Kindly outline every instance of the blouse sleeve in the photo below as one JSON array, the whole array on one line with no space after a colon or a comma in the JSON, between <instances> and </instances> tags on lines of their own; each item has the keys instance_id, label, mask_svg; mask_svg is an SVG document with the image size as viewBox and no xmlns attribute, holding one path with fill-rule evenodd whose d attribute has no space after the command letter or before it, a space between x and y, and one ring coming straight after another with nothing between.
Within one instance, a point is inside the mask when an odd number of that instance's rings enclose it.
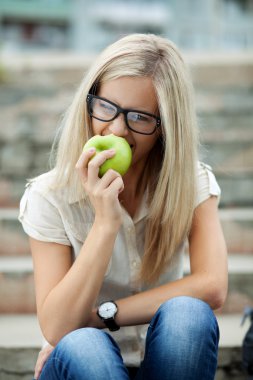
<instances>
[{"instance_id":1,"label":"blouse sleeve","mask_svg":"<svg viewBox=\"0 0 253 380\"><path fill-rule=\"evenodd\" d=\"M197 186L197 196L196 203L195 207L199 206L198 205L212 196L217 196L218 198L218 203L220 200L221 190L218 184L210 166L205 164L199 161L198 165Z\"/></svg>"},{"instance_id":2,"label":"blouse sleeve","mask_svg":"<svg viewBox=\"0 0 253 380\"><path fill-rule=\"evenodd\" d=\"M46 196L41 194L33 185L33 183L28 183L26 190L20 202L19 219L25 232L31 237L38 240L46 242L53 242L65 245L71 245L66 233L61 216L57 208L48 200Z\"/></svg>"}]
</instances>

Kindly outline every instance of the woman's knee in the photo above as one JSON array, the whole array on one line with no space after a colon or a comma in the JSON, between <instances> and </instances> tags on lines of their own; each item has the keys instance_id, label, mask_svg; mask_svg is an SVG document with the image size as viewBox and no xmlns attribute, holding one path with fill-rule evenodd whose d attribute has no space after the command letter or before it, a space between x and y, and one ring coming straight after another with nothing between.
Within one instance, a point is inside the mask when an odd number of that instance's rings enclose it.
<instances>
[{"instance_id":1,"label":"woman's knee","mask_svg":"<svg viewBox=\"0 0 253 380\"><path fill-rule=\"evenodd\" d=\"M105 332L101 330L93 328L83 328L71 332L64 336L57 345L49 358L44 369L44 374L46 379L48 372L56 374L56 378L65 378L80 379L85 377L87 379L104 379L102 378L112 379L116 378L110 375L111 364L117 361L123 364L119 349L111 336Z\"/></svg>"},{"instance_id":2,"label":"woman's knee","mask_svg":"<svg viewBox=\"0 0 253 380\"><path fill-rule=\"evenodd\" d=\"M170 335L180 334L184 334L184 340L189 336L190 340L192 337L205 336L213 333L214 338L218 339L218 327L215 315L209 305L205 302L196 298L185 296L178 296L180 297L175 297L163 303L158 310L151 323L151 326L161 326L164 332L169 331Z\"/></svg>"},{"instance_id":3,"label":"woman's knee","mask_svg":"<svg viewBox=\"0 0 253 380\"><path fill-rule=\"evenodd\" d=\"M183 297L176 297L165 302L160 306L151 322L147 337L146 345L145 360L146 370L148 374L147 378L154 378L154 373L158 365L162 374L160 377L173 379L177 378L202 379L213 379L217 363L217 356L219 335L217 322L213 312L208 304L196 298Z\"/></svg>"},{"instance_id":4,"label":"woman's knee","mask_svg":"<svg viewBox=\"0 0 253 380\"><path fill-rule=\"evenodd\" d=\"M70 355L72 354L77 359L80 355L82 358L86 355L90 355L92 357L94 352L101 346L101 350L108 342L109 338L107 333L101 330L93 328L82 328L73 331L65 335L59 342L56 347L57 352L61 351Z\"/></svg>"},{"instance_id":5,"label":"woman's knee","mask_svg":"<svg viewBox=\"0 0 253 380\"><path fill-rule=\"evenodd\" d=\"M105 369L109 368L109 363L120 356L118 347L110 335L102 330L94 328L82 328L69 333L63 337L56 347L55 350L55 358L68 365L70 373L74 373L77 368L79 372L85 374L88 379L93 377L99 379L102 373L107 373Z\"/></svg>"}]
</instances>

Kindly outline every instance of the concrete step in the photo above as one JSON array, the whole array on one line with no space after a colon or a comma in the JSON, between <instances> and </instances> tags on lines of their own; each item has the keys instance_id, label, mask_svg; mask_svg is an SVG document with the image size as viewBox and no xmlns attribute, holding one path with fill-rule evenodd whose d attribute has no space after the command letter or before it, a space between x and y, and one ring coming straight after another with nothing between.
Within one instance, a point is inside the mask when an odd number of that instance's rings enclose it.
<instances>
[{"instance_id":1,"label":"concrete step","mask_svg":"<svg viewBox=\"0 0 253 380\"><path fill-rule=\"evenodd\" d=\"M0 313L35 313L36 309L32 260L30 256L17 258L13 257L0 257ZM223 307L219 311L220 314L233 313L241 313L245 306L253 306L253 255L235 254L229 256L229 290L227 300ZM189 261L186 255L185 262L185 274L189 273Z\"/></svg>"},{"instance_id":2,"label":"concrete step","mask_svg":"<svg viewBox=\"0 0 253 380\"><path fill-rule=\"evenodd\" d=\"M221 179L231 175L235 183L238 179L237 173L242 178L251 179L253 174L253 139L249 139L249 135L253 134L253 127L251 132L245 131L241 131L244 141L240 141L239 130L238 132L238 136L231 134L231 136L227 136L227 141L224 140L221 132L212 133L215 136L212 136L213 140L201 141L201 147L200 156L202 161L208 163L212 166L215 173L218 174ZM211 132L207 132L210 136Z\"/></svg>"},{"instance_id":3,"label":"concrete step","mask_svg":"<svg viewBox=\"0 0 253 380\"><path fill-rule=\"evenodd\" d=\"M252 207L253 201L253 174L249 173L246 177L245 174L246 173L238 171L237 173L232 173L232 171L226 173L226 175L218 173L216 177L219 184L222 190L221 207Z\"/></svg>"},{"instance_id":4,"label":"concrete step","mask_svg":"<svg viewBox=\"0 0 253 380\"><path fill-rule=\"evenodd\" d=\"M250 113L245 109L243 113L235 112L228 113L226 116L215 113L206 114L200 116L201 122L201 134L200 132L201 141L200 152L201 160L211 165L213 169L222 190L221 207L239 207L248 206L252 207L253 201L253 111Z\"/></svg>"},{"instance_id":5,"label":"concrete step","mask_svg":"<svg viewBox=\"0 0 253 380\"><path fill-rule=\"evenodd\" d=\"M222 225L229 253L246 253L248 254L253 253L253 207L248 207L246 208L238 208L220 209L219 212ZM18 220L18 208L0 208L0 239L1 243L0 250L0 256L11 257L15 257L28 256L30 250L27 236L24 232L22 226Z\"/></svg>"},{"instance_id":6,"label":"concrete step","mask_svg":"<svg viewBox=\"0 0 253 380\"><path fill-rule=\"evenodd\" d=\"M96 54L68 51L64 51L35 53L22 51L17 53L7 54L1 56L3 66L8 69L17 84L21 84L27 87L31 87L31 82L25 77L33 75L33 83L37 86L52 86L56 83L63 85L70 82L71 75L75 77L71 80L77 82L83 74L83 73L93 62L96 57ZM226 88L230 90L231 86L244 89L253 86L253 56L252 51L243 50L234 52L220 51L217 53L213 51L186 51L183 53L185 61L190 66L195 85L201 88ZM44 76L38 75L48 73L49 78Z\"/></svg>"},{"instance_id":7,"label":"concrete step","mask_svg":"<svg viewBox=\"0 0 253 380\"><path fill-rule=\"evenodd\" d=\"M245 123L236 123L237 119L231 119L231 116L235 116L236 118L245 117L245 120L252 120L253 114L252 106L253 98L252 85L243 87L239 86L233 86L231 83L231 86L226 88L224 87L199 86L195 87L195 94L196 108L201 122L203 117L207 117L210 121L217 117L215 124L211 123L207 126L212 128L210 130L218 130L220 126L217 120L222 120L221 116L225 122L222 125L222 129L230 129L234 126L236 129L247 126L251 126L251 124ZM200 126L205 128L205 123L200 122ZM227 118L230 118L229 122L226 123Z\"/></svg>"},{"instance_id":8,"label":"concrete step","mask_svg":"<svg viewBox=\"0 0 253 380\"><path fill-rule=\"evenodd\" d=\"M250 132L241 130L241 135L239 135L240 130L235 134L231 133L231 135L226 137L227 141L223 138L222 134L227 132L220 133L220 131L216 133L212 132L213 133L208 132L209 137L211 134L213 140L209 139L206 141L201 140L201 151L200 156L202 161L208 163L212 166L215 173L219 174L219 178L226 178L229 174L233 179L235 183L238 179L238 175L242 178L247 178L252 179L253 171L253 139L249 139L253 132L253 127ZM241 141L241 136L243 136L243 141ZM253 126L253 119L252 124Z\"/></svg>"},{"instance_id":9,"label":"concrete step","mask_svg":"<svg viewBox=\"0 0 253 380\"><path fill-rule=\"evenodd\" d=\"M226 209L224 208L219 210L219 214L226 243L227 247L229 253L242 253L253 254L253 207L241 208L236 208L230 208Z\"/></svg>"},{"instance_id":10,"label":"concrete step","mask_svg":"<svg viewBox=\"0 0 253 380\"><path fill-rule=\"evenodd\" d=\"M31 314L29 315L0 315L0 380L31 380L33 377L36 360L42 344L42 337L36 315Z\"/></svg>"},{"instance_id":11,"label":"concrete step","mask_svg":"<svg viewBox=\"0 0 253 380\"><path fill-rule=\"evenodd\" d=\"M42 344L42 337L37 320L36 315L24 315L0 315L0 380L31 380L37 356ZM239 380L244 379L241 369L241 350L242 342L249 325L249 320L242 326L240 326L241 317L240 313L235 315L217 315L220 331L220 343L217 374L215 380L223 380L230 379Z\"/></svg>"},{"instance_id":12,"label":"concrete step","mask_svg":"<svg viewBox=\"0 0 253 380\"><path fill-rule=\"evenodd\" d=\"M0 257L0 313L32 313L36 312L36 308L34 284L34 278L33 274L32 261L31 257L27 256L28 257Z\"/></svg>"},{"instance_id":13,"label":"concrete step","mask_svg":"<svg viewBox=\"0 0 253 380\"><path fill-rule=\"evenodd\" d=\"M0 180L0 207L5 209L8 208L17 208L19 205L20 200L24 192L26 181L26 174L21 177L17 175L11 177L3 175L1 171ZM29 179L31 175L32 176L30 173Z\"/></svg>"},{"instance_id":14,"label":"concrete step","mask_svg":"<svg viewBox=\"0 0 253 380\"><path fill-rule=\"evenodd\" d=\"M232 380L230 379L239 380L245 380L247 379L242 369L242 345L243 339L249 327L249 321L242 326L241 325L242 314L224 315L218 315L217 313L217 317L220 329L220 338L218 362L218 368L216 374L215 380Z\"/></svg>"},{"instance_id":15,"label":"concrete step","mask_svg":"<svg viewBox=\"0 0 253 380\"><path fill-rule=\"evenodd\" d=\"M3 256L15 257L16 256L24 256L28 255L30 250L29 247L28 237L24 232L22 226L18 220L18 215L19 211L18 208L0 208L0 239L1 243L0 248L0 257Z\"/></svg>"}]
</instances>

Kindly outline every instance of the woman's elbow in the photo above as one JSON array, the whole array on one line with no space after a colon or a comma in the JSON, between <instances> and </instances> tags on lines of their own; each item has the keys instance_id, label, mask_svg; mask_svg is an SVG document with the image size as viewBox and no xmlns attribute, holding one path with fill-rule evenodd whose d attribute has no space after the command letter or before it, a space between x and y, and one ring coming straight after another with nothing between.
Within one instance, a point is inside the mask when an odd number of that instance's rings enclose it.
<instances>
[{"instance_id":1,"label":"woman's elbow","mask_svg":"<svg viewBox=\"0 0 253 380\"><path fill-rule=\"evenodd\" d=\"M227 287L227 282L226 280L224 281L213 281L209 284L207 293L208 295L208 302L211 308L214 310L220 309L224 304L226 300L228 285Z\"/></svg>"},{"instance_id":2,"label":"woman's elbow","mask_svg":"<svg viewBox=\"0 0 253 380\"><path fill-rule=\"evenodd\" d=\"M50 329L41 329L43 336L50 345L54 347L56 346L64 335L62 334L58 334Z\"/></svg>"},{"instance_id":3,"label":"woman's elbow","mask_svg":"<svg viewBox=\"0 0 253 380\"><path fill-rule=\"evenodd\" d=\"M52 320L51 323L46 323L43 321L39 320L40 324L41 331L43 336L49 344L55 347L59 342L69 331L65 328L66 329L61 328L59 324L54 324Z\"/></svg>"},{"instance_id":4,"label":"woman's elbow","mask_svg":"<svg viewBox=\"0 0 253 380\"><path fill-rule=\"evenodd\" d=\"M212 309L215 310L220 309L224 304L226 300L227 292L221 289L213 293L209 303Z\"/></svg>"}]
</instances>

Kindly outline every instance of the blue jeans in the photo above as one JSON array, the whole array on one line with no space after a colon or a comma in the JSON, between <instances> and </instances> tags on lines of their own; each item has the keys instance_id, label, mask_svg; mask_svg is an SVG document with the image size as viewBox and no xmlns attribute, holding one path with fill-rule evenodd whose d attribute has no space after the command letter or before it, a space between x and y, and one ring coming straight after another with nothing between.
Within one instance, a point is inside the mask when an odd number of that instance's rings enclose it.
<instances>
[{"instance_id":1,"label":"blue jeans","mask_svg":"<svg viewBox=\"0 0 253 380\"><path fill-rule=\"evenodd\" d=\"M219 330L216 318L209 305L202 301L194 298L182 296L171 299L162 304L152 319L147 333L145 355L134 379L139 380L213 380L216 372L219 335ZM49 357L38 380L130 380L129 373L124 363L118 346L114 340L107 332L94 328L83 328L74 331L63 337Z\"/></svg>"}]
</instances>

